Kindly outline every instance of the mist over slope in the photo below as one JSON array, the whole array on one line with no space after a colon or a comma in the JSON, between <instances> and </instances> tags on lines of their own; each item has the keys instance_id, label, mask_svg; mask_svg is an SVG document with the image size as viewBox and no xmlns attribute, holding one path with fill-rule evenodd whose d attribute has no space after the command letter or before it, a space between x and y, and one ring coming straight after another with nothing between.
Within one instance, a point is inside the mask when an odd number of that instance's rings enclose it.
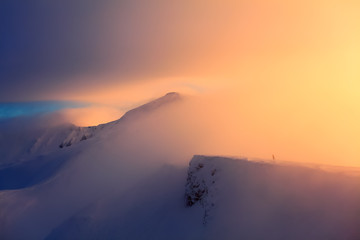
<instances>
[{"instance_id":1,"label":"mist over slope","mask_svg":"<svg viewBox=\"0 0 360 240\"><path fill-rule=\"evenodd\" d=\"M302 167L218 157L192 156L197 153L222 152L225 136L217 131L212 132L206 119L219 118L213 115L199 116L192 101L175 93L170 94L130 111L117 121L89 128L76 128L58 141L43 140L38 149L47 149L29 155L24 161L0 169L0 185L7 185L24 176L24 172L30 173L23 182L33 184L0 191L0 239L191 239L351 239L359 239L360 184L359 177ZM11 171L8 175L14 179L4 177ZM20 166L21 172L16 172Z\"/></svg>"}]
</instances>

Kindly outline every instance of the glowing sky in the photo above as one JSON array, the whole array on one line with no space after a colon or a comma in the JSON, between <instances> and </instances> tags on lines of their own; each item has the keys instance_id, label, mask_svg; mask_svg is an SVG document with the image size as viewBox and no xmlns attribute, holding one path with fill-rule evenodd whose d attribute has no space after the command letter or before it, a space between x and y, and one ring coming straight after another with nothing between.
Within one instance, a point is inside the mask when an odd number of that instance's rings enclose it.
<instances>
[{"instance_id":1,"label":"glowing sky","mask_svg":"<svg viewBox=\"0 0 360 240\"><path fill-rule=\"evenodd\" d=\"M360 67L360 2L353 0L306 0L302 1L270 0L241 1L237 0L185 0L181 1L149 0L102 1L66 0L45 1L5 0L0 2L0 101L20 101L53 100L91 102L93 107L83 108L81 113L66 109L66 113L76 124L93 124L115 119L125 110L170 91L177 91L192 95L203 94L221 104L222 108L243 120L237 132L249 137L247 149L266 149L280 153L281 157L288 159L295 155L299 161L303 158L320 159L325 162L345 164L337 159L346 158L347 164L360 165L359 137L360 133ZM248 152L256 156L256 150Z\"/></svg>"}]
</instances>

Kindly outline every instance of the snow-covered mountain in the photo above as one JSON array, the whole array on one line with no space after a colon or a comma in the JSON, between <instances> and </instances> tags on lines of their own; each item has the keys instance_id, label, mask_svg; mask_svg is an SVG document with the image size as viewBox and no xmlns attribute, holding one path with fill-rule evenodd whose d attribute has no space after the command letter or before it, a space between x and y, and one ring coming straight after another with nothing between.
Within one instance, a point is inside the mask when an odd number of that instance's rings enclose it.
<instances>
[{"instance_id":1,"label":"snow-covered mountain","mask_svg":"<svg viewBox=\"0 0 360 240\"><path fill-rule=\"evenodd\" d=\"M7 124L0 129L0 168L17 163L27 161L35 156L35 157L56 151L60 148L68 147L98 135L106 129L110 129L114 127L118 124L132 119L141 118L141 116L157 109L165 105L178 100L181 98L179 93L171 92L164 96L127 112L119 119L114 121L96 126L83 127L79 127L72 124L62 124L50 127L44 127L40 124L46 125L46 123L29 123L33 119L26 119L18 123L15 127L10 124Z\"/></svg>"},{"instance_id":2,"label":"snow-covered mountain","mask_svg":"<svg viewBox=\"0 0 360 240\"><path fill-rule=\"evenodd\" d=\"M172 92L162 97L140 106L127 112L118 120L97 126L85 127L79 127L69 124L65 124L49 127L43 127L38 122L30 124L26 124L22 123L4 130L0 134L1 157L0 160L0 190L28 187L43 181L50 177L67 162L70 157L79 151L83 151L92 143L77 147L71 151L63 149L65 148L76 145L83 141L91 139L96 142L103 138L107 139L110 135L114 135L120 134L125 125L129 125L131 122L156 112L157 109L180 100L180 94Z\"/></svg>"},{"instance_id":3,"label":"snow-covered mountain","mask_svg":"<svg viewBox=\"0 0 360 240\"><path fill-rule=\"evenodd\" d=\"M190 130L183 135L184 128L181 114L176 114L183 98L177 93L169 93L163 97L128 112L119 120L94 127L82 128L67 125L50 130L45 134L42 129L33 133L36 138L36 144L24 144L19 151L30 148L35 150L17 155L15 149L8 159L13 159L21 155L24 159L14 164L3 165L0 169L0 239L193 239L315 239L341 239L355 240L360 239L359 225L360 221L360 176L348 175L341 171L331 172L308 167L217 156L194 155L201 151L197 147L198 140Z\"/></svg>"}]
</instances>

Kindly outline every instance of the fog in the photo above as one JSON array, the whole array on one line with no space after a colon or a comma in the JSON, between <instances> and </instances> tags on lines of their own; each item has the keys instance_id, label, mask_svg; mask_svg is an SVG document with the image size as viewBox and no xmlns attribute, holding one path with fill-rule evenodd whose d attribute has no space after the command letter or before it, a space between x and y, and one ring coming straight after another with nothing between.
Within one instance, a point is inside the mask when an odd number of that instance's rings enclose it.
<instances>
[{"instance_id":1,"label":"fog","mask_svg":"<svg viewBox=\"0 0 360 240\"><path fill-rule=\"evenodd\" d=\"M219 238L233 235L263 239L259 226L274 239L286 227L300 239L308 239L306 233L315 232L309 223L320 222L315 231L324 232L331 227L339 236L359 238L352 225L358 222L358 178L345 176L346 167L360 168L360 151L358 140L360 134L359 91L359 5L352 1L303 1L299 2L258 0L254 1L189 1L140 0L134 1L35 1L13 0L0 2L1 20L0 69L0 101L60 100L89 103L82 109L65 109L55 113L0 120L0 181L0 235L1 239L30 239L55 238L67 233L81 214L79 226L87 233L87 219L95 234L109 232L107 222L116 230L118 221L122 223L117 233L125 239L132 237L140 239L151 235L156 239ZM232 186L238 190L221 192L232 195L233 200L223 199L215 220L207 226L202 226L202 208L198 205L188 209L182 206L187 167L194 154L235 156L279 164L313 165L317 176L308 178L308 170L263 170L245 166L235 167L221 188ZM158 97L169 91L180 91L183 99L133 118L99 128L96 135L67 147L58 148L63 140L77 128L71 124L82 126L94 125L118 119L124 112ZM324 165L332 165L339 175L328 175L319 170ZM25 184L7 187L8 176ZM292 222L294 215L308 221ZM287 236L279 236L285 239L295 239ZM311 236L317 240L323 236ZM297 176L294 181L289 174Z\"/></svg>"},{"instance_id":2,"label":"fog","mask_svg":"<svg viewBox=\"0 0 360 240\"><path fill-rule=\"evenodd\" d=\"M192 94L211 94L216 91L215 96L205 97L194 113L207 111L203 116L217 117L220 124L215 126L215 120L212 129L222 129L215 134L219 139L229 137L231 144L241 143L241 147L227 146L229 154L268 158L274 154L277 159L329 163L338 165L359 166L358 160L360 156L358 144L360 114L358 110L359 94L359 46L359 7L354 1L310 1L292 2L279 0L271 2L263 0L249 1L184 1L170 2L162 0L115 1L85 2L80 0L47 2L39 1L30 4L19 0L4 2L4 21L1 21L5 43L2 48L0 76L4 85L0 90L1 101L57 100L76 101L91 103L91 107L76 111L68 110L64 113L71 122L83 126L114 120L127 110L169 91L177 91ZM230 125L225 121L234 121Z\"/></svg>"}]
</instances>

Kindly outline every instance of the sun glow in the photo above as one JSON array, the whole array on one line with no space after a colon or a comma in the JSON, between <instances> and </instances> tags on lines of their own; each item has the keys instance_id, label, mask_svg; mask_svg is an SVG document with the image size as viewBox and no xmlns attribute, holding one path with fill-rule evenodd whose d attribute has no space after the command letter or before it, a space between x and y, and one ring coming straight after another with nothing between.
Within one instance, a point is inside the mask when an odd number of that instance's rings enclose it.
<instances>
[{"instance_id":1,"label":"sun glow","mask_svg":"<svg viewBox=\"0 0 360 240\"><path fill-rule=\"evenodd\" d=\"M218 123L212 122L211 127L215 129L217 124L231 136L224 146L234 145L228 152L245 153L254 156L267 157L274 153L281 159L360 166L360 151L358 145L360 114L359 108L360 96L360 69L357 65L360 61L360 14L360 5L355 1L303 1L299 2L258 0L245 2L232 1L220 2L212 1L203 9L203 1L195 1L193 9L174 8L165 3L157 19L158 23L154 31L160 35L152 34L151 41L143 42L149 32L136 29L129 30L129 36L137 35L145 37L135 43L144 46L145 58L151 56L159 65L150 65L155 71L150 74L146 73L131 77L116 72L109 75L84 75L78 78L86 79L91 83L99 79L106 79L102 85L91 84L82 90L62 92L51 94L58 98L91 102L100 105L106 105L105 109L95 108L91 110L83 110L78 114L67 112L76 124L84 125L114 118L123 112L171 91L175 91L188 95L203 95L208 97L208 101L218 106L211 116L222 115L230 124L221 124L222 119L217 119ZM152 14L145 9L140 20L155 21ZM110 41L127 38L116 31L112 31ZM162 20L166 12L171 12L173 26L169 26L169 22ZM179 20L183 11L188 11L189 18ZM110 14L114 18L119 16Z\"/></svg>"}]
</instances>

